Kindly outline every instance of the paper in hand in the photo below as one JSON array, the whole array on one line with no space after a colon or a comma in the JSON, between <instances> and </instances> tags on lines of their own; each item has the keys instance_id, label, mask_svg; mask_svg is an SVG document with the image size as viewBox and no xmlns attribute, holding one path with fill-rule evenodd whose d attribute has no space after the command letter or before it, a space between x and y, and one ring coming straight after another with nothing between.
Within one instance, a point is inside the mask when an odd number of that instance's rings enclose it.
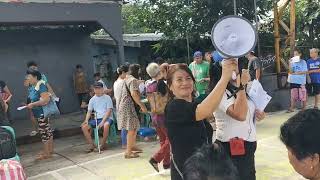
<instances>
[{"instance_id":1,"label":"paper in hand","mask_svg":"<svg viewBox=\"0 0 320 180\"><path fill-rule=\"evenodd\" d=\"M264 110L272 98L272 97L267 94L267 93L263 88L260 82L256 80L254 80L248 94L250 98L253 102L258 110L263 111L265 111Z\"/></svg>"},{"instance_id":2,"label":"paper in hand","mask_svg":"<svg viewBox=\"0 0 320 180\"><path fill-rule=\"evenodd\" d=\"M18 107L17 110L20 111L28 107L26 106L20 106L22 107Z\"/></svg>"}]
</instances>

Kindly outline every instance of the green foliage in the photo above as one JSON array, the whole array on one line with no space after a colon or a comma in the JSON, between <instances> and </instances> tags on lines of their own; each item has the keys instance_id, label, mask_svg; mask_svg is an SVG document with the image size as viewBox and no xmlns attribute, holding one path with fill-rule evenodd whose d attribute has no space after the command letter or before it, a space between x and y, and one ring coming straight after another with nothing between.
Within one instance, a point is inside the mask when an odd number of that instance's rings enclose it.
<instances>
[{"instance_id":1,"label":"green foliage","mask_svg":"<svg viewBox=\"0 0 320 180\"><path fill-rule=\"evenodd\" d=\"M125 33L161 32L165 34L165 39L153 46L155 53L173 57L186 57L187 47L186 39L189 38L191 52L198 49L203 50L213 48L210 42L209 36L212 27L217 20L224 16L233 14L233 0L134 0L130 4L124 5L123 9L124 29ZM320 39L320 5L319 0L296 0L296 15L297 19L296 26L296 37L298 45L319 47ZM274 41L273 34L273 0L257 0L258 21L260 22L259 34L261 46L273 46ZM246 18L254 23L254 0L237 0L237 14ZM289 26L289 12L284 13L284 20ZM283 35L287 34L283 31Z\"/></svg>"}]
</instances>

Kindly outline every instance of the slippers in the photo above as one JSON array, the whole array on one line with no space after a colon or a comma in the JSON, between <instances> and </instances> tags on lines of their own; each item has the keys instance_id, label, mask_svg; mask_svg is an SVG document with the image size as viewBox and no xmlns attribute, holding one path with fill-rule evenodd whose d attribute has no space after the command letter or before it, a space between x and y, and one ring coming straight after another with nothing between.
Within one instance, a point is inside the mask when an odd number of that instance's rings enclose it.
<instances>
[{"instance_id":1,"label":"slippers","mask_svg":"<svg viewBox=\"0 0 320 180\"><path fill-rule=\"evenodd\" d=\"M125 153L125 156L124 154L125 159L129 159L141 157L139 155L135 153L131 153L129 154Z\"/></svg>"},{"instance_id":2,"label":"slippers","mask_svg":"<svg viewBox=\"0 0 320 180\"><path fill-rule=\"evenodd\" d=\"M137 153L143 153L143 150L139 148L135 147L133 149L132 147L132 152Z\"/></svg>"},{"instance_id":3,"label":"slippers","mask_svg":"<svg viewBox=\"0 0 320 180\"><path fill-rule=\"evenodd\" d=\"M36 157L37 162L38 161L48 159L52 157L51 155L46 155L42 154Z\"/></svg>"},{"instance_id":4,"label":"slippers","mask_svg":"<svg viewBox=\"0 0 320 180\"><path fill-rule=\"evenodd\" d=\"M94 152L96 148L94 147L95 148L91 147L89 148L84 152L89 153Z\"/></svg>"},{"instance_id":5,"label":"slippers","mask_svg":"<svg viewBox=\"0 0 320 180\"><path fill-rule=\"evenodd\" d=\"M102 151L107 150L107 149L106 145L100 145L100 151Z\"/></svg>"},{"instance_id":6,"label":"slippers","mask_svg":"<svg viewBox=\"0 0 320 180\"><path fill-rule=\"evenodd\" d=\"M295 111L290 109L289 109L285 112L287 113L291 113Z\"/></svg>"},{"instance_id":7,"label":"slippers","mask_svg":"<svg viewBox=\"0 0 320 180\"><path fill-rule=\"evenodd\" d=\"M151 158L149 161L149 162L154 169L158 172L159 172L158 164L157 160L156 162L154 158Z\"/></svg>"}]
</instances>

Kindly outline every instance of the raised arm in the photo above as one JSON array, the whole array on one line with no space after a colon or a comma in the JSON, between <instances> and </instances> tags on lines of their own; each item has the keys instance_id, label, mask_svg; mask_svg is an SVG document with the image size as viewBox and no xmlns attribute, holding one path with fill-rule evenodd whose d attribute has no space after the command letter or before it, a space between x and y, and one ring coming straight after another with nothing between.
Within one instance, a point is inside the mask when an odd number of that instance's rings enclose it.
<instances>
[{"instance_id":1,"label":"raised arm","mask_svg":"<svg viewBox=\"0 0 320 180\"><path fill-rule=\"evenodd\" d=\"M222 63L222 74L221 78L217 84L216 86L204 100L198 106L196 110L196 120L199 121L204 119L210 116L212 116L213 113L219 105L229 81L230 81L233 72L234 70L235 72L238 67L237 61L233 60L227 60Z\"/></svg>"}]
</instances>

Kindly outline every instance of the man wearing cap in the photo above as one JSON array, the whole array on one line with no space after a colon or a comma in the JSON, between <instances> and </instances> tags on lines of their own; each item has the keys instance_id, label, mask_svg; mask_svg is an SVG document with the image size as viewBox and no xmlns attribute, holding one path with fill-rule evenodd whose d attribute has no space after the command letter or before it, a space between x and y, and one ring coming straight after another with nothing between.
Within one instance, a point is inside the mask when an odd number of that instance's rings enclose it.
<instances>
[{"instance_id":1,"label":"man wearing cap","mask_svg":"<svg viewBox=\"0 0 320 180\"><path fill-rule=\"evenodd\" d=\"M104 93L108 95L110 95L112 93L112 89L108 89L106 85L102 79L101 76L101 75L99 72L94 74L94 78L95 82L99 82L103 84Z\"/></svg>"},{"instance_id":2,"label":"man wearing cap","mask_svg":"<svg viewBox=\"0 0 320 180\"><path fill-rule=\"evenodd\" d=\"M260 80L261 78L261 74L262 64L260 59L254 55L254 51L251 51L250 53L245 56L249 61L248 66L249 73L252 81L255 80L253 79Z\"/></svg>"},{"instance_id":3,"label":"man wearing cap","mask_svg":"<svg viewBox=\"0 0 320 180\"><path fill-rule=\"evenodd\" d=\"M198 95L197 101L201 102L206 96L206 90L207 90L210 79L209 76L209 68L210 66L208 62L203 60L202 52L198 51L197 50L194 54L194 61L189 65L189 69L191 70L194 77L196 81L196 88Z\"/></svg>"},{"instance_id":4,"label":"man wearing cap","mask_svg":"<svg viewBox=\"0 0 320 180\"><path fill-rule=\"evenodd\" d=\"M98 129L103 128L103 137L101 141L100 140L101 150L104 150L106 147L106 143L109 131L109 127L112 125L113 121L112 113L113 107L113 103L111 97L105 94L104 91L103 84L100 82L95 82L94 85L94 91L95 95L91 98L89 102L88 109L84 122L83 122L81 127L84 135L86 139L90 146L86 152L88 153L94 151L96 147L95 146L93 141L91 138L91 128L96 126L96 121L97 119ZM91 117L94 112L94 118Z\"/></svg>"}]
</instances>

